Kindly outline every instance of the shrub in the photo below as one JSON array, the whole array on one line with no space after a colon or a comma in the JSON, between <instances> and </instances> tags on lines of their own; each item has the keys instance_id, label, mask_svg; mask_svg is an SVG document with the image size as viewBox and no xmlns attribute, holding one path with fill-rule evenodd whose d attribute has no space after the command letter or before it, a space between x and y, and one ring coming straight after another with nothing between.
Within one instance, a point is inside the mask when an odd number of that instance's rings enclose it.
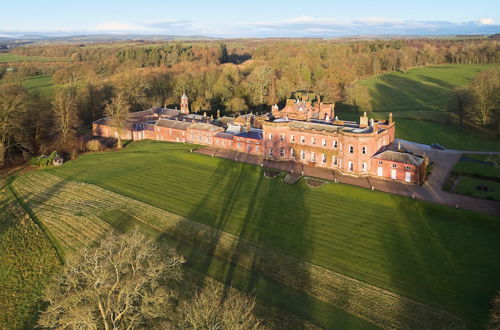
<instances>
[{"instance_id":1,"label":"shrub","mask_svg":"<svg viewBox=\"0 0 500 330\"><path fill-rule=\"evenodd\" d=\"M48 156L43 155L31 158L30 163L30 165L41 166L39 167L47 166L52 164L55 157L58 155L56 151L54 151Z\"/></svg>"},{"instance_id":2,"label":"shrub","mask_svg":"<svg viewBox=\"0 0 500 330\"><path fill-rule=\"evenodd\" d=\"M87 150L95 152L96 151L101 151L105 148L104 147L101 142L97 139L92 139L94 140L89 140L86 144L86 148Z\"/></svg>"}]
</instances>

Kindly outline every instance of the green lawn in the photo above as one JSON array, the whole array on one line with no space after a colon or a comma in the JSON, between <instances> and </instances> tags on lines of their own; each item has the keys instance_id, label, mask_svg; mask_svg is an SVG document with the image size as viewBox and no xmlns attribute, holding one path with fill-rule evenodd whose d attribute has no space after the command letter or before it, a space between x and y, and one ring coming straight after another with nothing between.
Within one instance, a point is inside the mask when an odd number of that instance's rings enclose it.
<instances>
[{"instance_id":1,"label":"green lawn","mask_svg":"<svg viewBox=\"0 0 500 330\"><path fill-rule=\"evenodd\" d=\"M277 179L265 179L262 168L188 152L192 146L151 141L132 142L124 151L87 154L58 168L48 169L51 173L73 180L88 182L256 242L283 253L299 258L456 314L476 325L484 325L488 317L489 303L496 289L500 289L500 263L496 262L500 248L500 221L493 217L341 184L329 184L312 190L302 181L294 185L283 184Z\"/></svg>"},{"instance_id":2,"label":"green lawn","mask_svg":"<svg viewBox=\"0 0 500 330\"><path fill-rule=\"evenodd\" d=\"M500 183L488 180L480 179L472 177L464 176L460 176L458 179L459 181L457 186L455 187L454 192L456 193L468 195L476 197L500 201ZM488 190L486 191L478 189L478 187L487 188Z\"/></svg>"},{"instance_id":3,"label":"green lawn","mask_svg":"<svg viewBox=\"0 0 500 330\"><path fill-rule=\"evenodd\" d=\"M25 56L13 54L5 53L7 54L0 54L0 63L5 63L28 62L41 62L62 61L67 61L67 59L53 57L31 56Z\"/></svg>"},{"instance_id":4,"label":"green lawn","mask_svg":"<svg viewBox=\"0 0 500 330\"><path fill-rule=\"evenodd\" d=\"M487 155L463 154L460 159L454 167L453 171L458 174L473 175L477 175L489 177L496 179L500 179L500 168L494 166L494 164L488 159L492 156Z\"/></svg>"},{"instance_id":5,"label":"green lawn","mask_svg":"<svg viewBox=\"0 0 500 330\"><path fill-rule=\"evenodd\" d=\"M34 76L23 80L22 85L30 92L38 91L43 95L48 96L52 96L54 92L54 86L52 76Z\"/></svg>"},{"instance_id":6,"label":"green lawn","mask_svg":"<svg viewBox=\"0 0 500 330\"><path fill-rule=\"evenodd\" d=\"M1 188L0 193L0 308L0 329L32 329L41 306L40 301L43 288L60 265L55 249L39 227L26 215L9 190Z\"/></svg>"},{"instance_id":7,"label":"green lawn","mask_svg":"<svg viewBox=\"0 0 500 330\"><path fill-rule=\"evenodd\" d=\"M405 139L427 144L438 143L448 148L467 150L499 151L498 135L493 132L482 130L472 127L465 127L463 131L459 130L456 115L447 111L447 105L449 101L452 89L457 86L467 85L477 73L495 66L493 65L438 65L411 69L407 73L393 72L369 78L359 82L368 88L373 112L372 117L387 119L389 112L393 112L393 116L397 123L396 130L396 136ZM348 111L344 114L341 110L339 117L358 120L358 115Z\"/></svg>"},{"instance_id":8,"label":"green lawn","mask_svg":"<svg viewBox=\"0 0 500 330\"><path fill-rule=\"evenodd\" d=\"M499 137L493 134L485 133L472 128L466 127L461 132L457 125L445 125L435 122L406 119L399 119L395 118L396 124L396 137L403 139L426 144L438 143L449 149L472 150L500 151Z\"/></svg>"},{"instance_id":9,"label":"green lawn","mask_svg":"<svg viewBox=\"0 0 500 330\"><path fill-rule=\"evenodd\" d=\"M486 69L493 67L493 65L439 65L437 66L430 66L412 69L406 73L394 72L373 77L362 82L362 84L368 88L372 101L372 107L374 111L385 111L400 112L424 110L441 111L446 111L446 108L451 90L457 86L467 85L477 73Z\"/></svg>"}]
</instances>

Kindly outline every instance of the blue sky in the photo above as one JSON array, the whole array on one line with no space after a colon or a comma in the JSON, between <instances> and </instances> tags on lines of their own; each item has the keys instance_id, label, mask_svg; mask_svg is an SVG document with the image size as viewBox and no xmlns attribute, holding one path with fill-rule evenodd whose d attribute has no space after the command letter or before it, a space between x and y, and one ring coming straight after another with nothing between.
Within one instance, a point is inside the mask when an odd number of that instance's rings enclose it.
<instances>
[{"instance_id":1,"label":"blue sky","mask_svg":"<svg viewBox=\"0 0 500 330\"><path fill-rule=\"evenodd\" d=\"M360 34L446 34L469 33L493 33L500 32L500 0L453 1L445 0L423 0L411 1L403 0L323 1L311 0L294 1L253 0L241 1L204 1L182 0L173 1L137 0L133 1L99 0L71 1L48 0L28 1L24 0L6 1L0 5L0 34L47 33L64 35L83 33L130 33L147 34L202 35L222 37L292 37L315 36L336 36Z\"/></svg>"}]
</instances>

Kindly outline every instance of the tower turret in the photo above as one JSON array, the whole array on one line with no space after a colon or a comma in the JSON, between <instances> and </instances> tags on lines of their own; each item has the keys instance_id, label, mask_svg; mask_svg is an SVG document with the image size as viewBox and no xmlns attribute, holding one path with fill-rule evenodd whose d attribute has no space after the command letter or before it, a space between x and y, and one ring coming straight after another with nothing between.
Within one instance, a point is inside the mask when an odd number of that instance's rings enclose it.
<instances>
[{"instance_id":1,"label":"tower turret","mask_svg":"<svg viewBox=\"0 0 500 330\"><path fill-rule=\"evenodd\" d=\"M181 97L180 109L181 113L186 115L189 114L189 109L188 98L186 94L184 93Z\"/></svg>"}]
</instances>

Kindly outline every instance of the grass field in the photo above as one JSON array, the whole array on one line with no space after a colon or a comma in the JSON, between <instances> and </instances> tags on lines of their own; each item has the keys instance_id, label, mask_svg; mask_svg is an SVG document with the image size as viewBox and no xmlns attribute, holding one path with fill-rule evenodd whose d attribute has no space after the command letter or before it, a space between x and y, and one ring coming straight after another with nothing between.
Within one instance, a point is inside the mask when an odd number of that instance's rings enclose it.
<instances>
[{"instance_id":1,"label":"grass field","mask_svg":"<svg viewBox=\"0 0 500 330\"><path fill-rule=\"evenodd\" d=\"M259 244L274 251L327 269L453 313L476 326L484 325L488 316L489 302L495 290L500 288L500 264L495 262L500 248L500 222L494 217L422 202L388 194L340 184L329 184L312 190L303 182L293 185L284 185L277 179L266 179L259 167L188 153L189 146L151 141L133 142L122 152L89 154L48 172L66 179L91 183ZM212 259L198 267L200 271L209 270ZM233 272L229 269L223 278L231 283ZM312 308L306 300L299 302L303 308ZM408 315L400 314L400 318L412 317L408 310Z\"/></svg>"},{"instance_id":2,"label":"grass field","mask_svg":"<svg viewBox=\"0 0 500 330\"><path fill-rule=\"evenodd\" d=\"M46 96L52 96L54 92L54 86L52 76L34 76L27 79L23 80L22 85L30 92L37 91Z\"/></svg>"},{"instance_id":3,"label":"grass field","mask_svg":"<svg viewBox=\"0 0 500 330\"><path fill-rule=\"evenodd\" d=\"M373 111L384 111L401 112L425 110L440 111L446 111L450 93L453 88L457 86L467 85L477 73L489 68L493 67L493 65L439 65L410 69L407 73L395 72L377 76L367 79L361 83L368 88L372 101L371 100Z\"/></svg>"},{"instance_id":4,"label":"grass field","mask_svg":"<svg viewBox=\"0 0 500 330\"><path fill-rule=\"evenodd\" d=\"M490 159L492 157L488 155L467 154L463 154L460 159L455 166L453 171L458 174L477 175L494 178L495 179L500 179L500 168L494 166Z\"/></svg>"},{"instance_id":5,"label":"grass field","mask_svg":"<svg viewBox=\"0 0 500 330\"><path fill-rule=\"evenodd\" d=\"M107 231L116 228L125 233L138 225L144 233L158 239L170 241L186 257L188 268L197 274L208 275L223 282L230 276L232 286L258 295L259 303L258 310L266 320L278 318L278 324L290 324L290 328L296 328L306 320L331 328L333 325L343 328L364 329L373 327L370 323L356 317L329 303L308 294L289 282L299 282L300 278L297 274L288 274L288 282L280 278L265 275L275 274L268 270L257 273L248 264L264 253L255 253L256 248L231 235L157 208L92 185L64 180L45 171L37 171L17 178L13 185L19 194L60 243L66 254L70 254L94 242ZM283 312L283 308L303 318L295 320ZM273 314L268 311L274 305L281 309ZM380 293L368 289L366 294L380 296ZM274 259L282 263L283 256L275 256ZM397 311L400 301L392 299L392 304L397 303ZM407 302L402 301L402 306L413 306ZM371 313L375 314L380 314L380 310ZM276 272L276 262L272 268ZM185 283L190 286L197 283Z\"/></svg>"},{"instance_id":6,"label":"grass field","mask_svg":"<svg viewBox=\"0 0 500 330\"><path fill-rule=\"evenodd\" d=\"M427 144L438 143L449 149L472 150L500 151L499 137L494 134L480 132L476 129L465 127L463 131L460 131L458 126L453 124L445 125L435 122L406 119L396 119L396 137L411 141Z\"/></svg>"},{"instance_id":7,"label":"grass field","mask_svg":"<svg viewBox=\"0 0 500 330\"><path fill-rule=\"evenodd\" d=\"M42 231L30 218L16 201L12 193L7 189L1 187L0 192L0 309L0 329L32 329L40 307L41 293L45 284L60 266L59 259L54 248Z\"/></svg>"},{"instance_id":8,"label":"grass field","mask_svg":"<svg viewBox=\"0 0 500 330\"><path fill-rule=\"evenodd\" d=\"M0 63L5 63L28 62L41 62L62 61L67 61L67 59L61 58L48 57L36 56L25 56L6 53L8 54L0 54Z\"/></svg>"},{"instance_id":9,"label":"grass field","mask_svg":"<svg viewBox=\"0 0 500 330\"><path fill-rule=\"evenodd\" d=\"M500 201L500 168L496 167L491 161L491 156L487 155L463 154L453 169L449 180L458 180L449 187L453 187L452 191L456 193L468 195L476 197L490 199Z\"/></svg>"},{"instance_id":10,"label":"grass field","mask_svg":"<svg viewBox=\"0 0 500 330\"><path fill-rule=\"evenodd\" d=\"M388 118L388 113L392 112L397 123L396 130L397 137L427 144L438 143L448 148L467 150L499 151L498 135L492 132L466 126L462 133L458 126L456 116L446 110L452 89L457 86L467 85L477 73L492 67L494 65L440 65L411 69L407 73L395 72L373 77L360 82L369 89L374 118ZM357 119L355 114L346 112L347 119ZM339 117L343 118L345 114L341 113Z\"/></svg>"},{"instance_id":11,"label":"grass field","mask_svg":"<svg viewBox=\"0 0 500 330\"><path fill-rule=\"evenodd\" d=\"M454 190L456 193L468 195L476 197L500 201L500 183L487 180L481 179L465 176L459 176L459 181ZM486 190L479 190L478 187L482 187L482 189L488 189Z\"/></svg>"}]
</instances>

